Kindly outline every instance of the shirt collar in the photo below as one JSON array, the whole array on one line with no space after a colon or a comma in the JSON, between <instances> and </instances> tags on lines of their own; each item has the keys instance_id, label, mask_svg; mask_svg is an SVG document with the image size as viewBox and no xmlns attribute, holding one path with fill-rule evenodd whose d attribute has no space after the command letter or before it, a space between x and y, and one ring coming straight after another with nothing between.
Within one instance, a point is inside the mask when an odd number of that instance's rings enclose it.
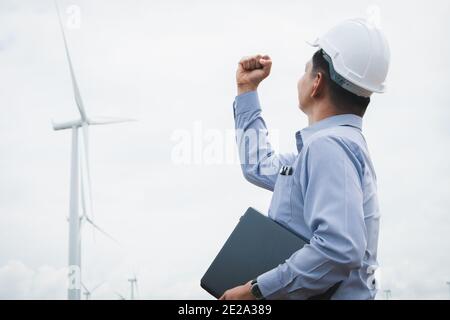
<instances>
[{"instance_id":1,"label":"shirt collar","mask_svg":"<svg viewBox=\"0 0 450 320\"><path fill-rule=\"evenodd\" d=\"M320 131L326 129L333 127L342 126L350 126L362 130L362 118L356 115L350 114L343 114L345 115L340 115L329 117L318 122L297 132L296 135L297 146L298 152L300 152L304 144L311 136Z\"/></svg>"}]
</instances>

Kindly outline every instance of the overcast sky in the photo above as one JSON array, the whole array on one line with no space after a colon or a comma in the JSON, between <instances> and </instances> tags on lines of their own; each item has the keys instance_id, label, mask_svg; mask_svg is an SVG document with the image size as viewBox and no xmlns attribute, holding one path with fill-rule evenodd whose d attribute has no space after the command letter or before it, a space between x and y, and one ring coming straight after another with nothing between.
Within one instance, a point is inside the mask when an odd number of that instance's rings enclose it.
<instances>
[{"instance_id":1,"label":"overcast sky","mask_svg":"<svg viewBox=\"0 0 450 320\"><path fill-rule=\"evenodd\" d=\"M237 63L241 56L267 52L273 59L272 75L262 85L259 91L268 127L278 132L280 152L295 150L294 133L307 125L307 119L297 108L296 83L313 51L303 41L313 39L343 19L362 16L379 8L381 23L391 45L392 61L386 94L374 97L364 121L364 130L377 172L382 219L379 249L381 291L377 298L384 298L383 290L391 289L393 298L430 299L449 299L450 293L445 281L450 281L450 160L450 92L450 45L450 5L448 1L305 1L190 1L60 0L63 19L69 19L64 9L75 3L81 10L80 28L67 30L68 41L88 115L123 116L139 119L134 123L91 128L91 164L95 221L120 241L119 246L97 233L94 238L89 225L83 231L83 280L89 288L105 282L92 296L98 299L117 299L115 291L129 297L128 278L134 271L138 276L140 298L211 298L199 286L200 279L244 211L250 205L266 213L272 194L247 183L235 162L176 164L172 158L175 133L184 131L200 137L200 151L211 143L211 129L226 137L233 127L232 104L235 94L234 76ZM61 36L52 0L0 0L0 226L0 298L65 299L68 244L68 226L70 155L70 131L52 131L51 120L73 120L77 115Z\"/></svg>"}]
</instances>

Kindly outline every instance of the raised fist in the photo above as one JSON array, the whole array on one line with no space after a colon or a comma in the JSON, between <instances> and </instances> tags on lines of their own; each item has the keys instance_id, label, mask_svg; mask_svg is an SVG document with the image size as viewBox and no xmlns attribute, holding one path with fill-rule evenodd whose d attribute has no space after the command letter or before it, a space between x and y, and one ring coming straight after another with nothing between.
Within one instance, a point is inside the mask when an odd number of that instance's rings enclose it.
<instances>
[{"instance_id":1,"label":"raised fist","mask_svg":"<svg viewBox=\"0 0 450 320\"><path fill-rule=\"evenodd\" d=\"M256 90L261 81L268 77L270 73L272 62L271 58L267 55L256 55L242 58L239 62L237 71L236 78L239 94L247 92Z\"/></svg>"}]
</instances>

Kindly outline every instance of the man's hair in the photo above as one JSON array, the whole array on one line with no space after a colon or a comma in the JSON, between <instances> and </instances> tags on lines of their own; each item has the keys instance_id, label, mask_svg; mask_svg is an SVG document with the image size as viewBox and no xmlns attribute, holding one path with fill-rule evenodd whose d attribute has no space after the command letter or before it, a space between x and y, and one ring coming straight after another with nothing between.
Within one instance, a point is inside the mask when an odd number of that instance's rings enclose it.
<instances>
[{"instance_id":1,"label":"man's hair","mask_svg":"<svg viewBox=\"0 0 450 320\"><path fill-rule=\"evenodd\" d=\"M370 98L362 97L358 96L347 90L343 88L333 81L330 76L330 66L327 60L324 58L322 50L318 50L313 56L312 61L312 72L315 73L320 71L324 76L325 82L329 92L331 100L335 107L340 111L346 112L357 115L362 117L364 115L367 108L370 102Z\"/></svg>"}]
</instances>

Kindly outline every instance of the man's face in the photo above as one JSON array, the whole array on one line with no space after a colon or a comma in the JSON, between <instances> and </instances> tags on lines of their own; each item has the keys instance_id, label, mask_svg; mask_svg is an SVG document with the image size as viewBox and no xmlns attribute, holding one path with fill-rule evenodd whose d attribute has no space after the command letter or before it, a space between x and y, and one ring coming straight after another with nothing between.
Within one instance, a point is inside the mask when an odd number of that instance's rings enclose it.
<instances>
[{"instance_id":1,"label":"man's face","mask_svg":"<svg viewBox=\"0 0 450 320\"><path fill-rule=\"evenodd\" d=\"M311 74L312 70L312 62L308 61L305 66L305 72L298 82L297 86L298 90L299 107L304 113L308 113L309 108L310 108L312 103L311 94L313 87L314 79Z\"/></svg>"}]
</instances>

